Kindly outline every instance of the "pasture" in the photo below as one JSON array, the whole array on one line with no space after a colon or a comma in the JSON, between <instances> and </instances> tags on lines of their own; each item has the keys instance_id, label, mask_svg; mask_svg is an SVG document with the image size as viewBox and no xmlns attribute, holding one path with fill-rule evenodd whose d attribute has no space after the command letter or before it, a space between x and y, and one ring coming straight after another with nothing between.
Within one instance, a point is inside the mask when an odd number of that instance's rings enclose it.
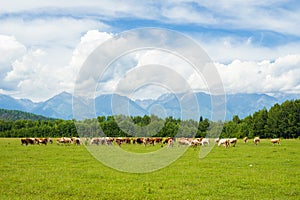
<instances>
[{"instance_id":1,"label":"pasture","mask_svg":"<svg viewBox=\"0 0 300 200\"><path fill-rule=\"evenodd\" d=\"M50 144L46 145L34 145L22 146L19 139L0 138L0 199L290 199L300 199L300 140L282 140L281 145L272 145L269 140L262 140L256 147L251 139L246 145L240 139L235 147L224 148L216 145L204 159L199 159L199 149L204 147L191 148L179 159L167 167L155 172L143 174L133 174L120 172L105 166L92 157L84 146ZM124 145L120 147L132 152L146 152L161 148L160 145L153 146L131 145Z\"/></svg>"}]
</instances>

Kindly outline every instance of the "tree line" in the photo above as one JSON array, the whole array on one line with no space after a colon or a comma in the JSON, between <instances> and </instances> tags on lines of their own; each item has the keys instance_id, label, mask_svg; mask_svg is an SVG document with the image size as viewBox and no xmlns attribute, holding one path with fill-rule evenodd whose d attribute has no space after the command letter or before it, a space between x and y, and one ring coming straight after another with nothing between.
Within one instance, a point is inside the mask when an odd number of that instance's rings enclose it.
<instances>
[{"instance_id":1,"label":"tree line","mask_svg":"<svg viewBox=\"0 0 300 200\"><path fill-rule=\"evenodd\" d=\"M154 115L134 116L125 116L121 115L115 116L100 116L94 119L87 119L79 121L74 120L48 119L26 119L10 120L4 119L0 120L0 137L70 137L74 136L95 137L105 136L112 137L129 137L133 136L138 137L150 136L159 137L205 137L208 135L218 137L221 130L221 138L233 137L240 138L247 137L252 138L256 136L263 138L296 138L300 137L300 100L288 100L280 105L276 104L268 110L264 108L242 119L235 115L232 120L224 122L212 122L206 118L200 117L199 121L191 120L183 120L170 117L162 119Z\"/></svg>"}]
</instances>

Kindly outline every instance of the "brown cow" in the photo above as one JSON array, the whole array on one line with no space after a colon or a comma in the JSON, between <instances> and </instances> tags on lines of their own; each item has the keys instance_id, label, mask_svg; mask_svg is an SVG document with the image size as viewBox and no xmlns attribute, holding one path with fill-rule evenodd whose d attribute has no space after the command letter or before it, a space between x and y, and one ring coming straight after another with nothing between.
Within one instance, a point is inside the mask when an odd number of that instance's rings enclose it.
<instances>
[{"instance_id":1,"label":"brown cow","mask_svg":"<svg viewBox=\"0 0 300 200\"><path fill-rule=\"evenodd\" d=\"M136 143L139 144L143 144L144 142L144 138L136 138Z\"/></svg>"},{"instance_id":2,"label":"brown cow","mask_svg":"<svg viewBox=\"0 0 300 200\"><path fill-rule=\"evenodd\" d=\"M121 147L121 145L124 141L124 139L122 138L116 138L115 140L119 147L120 145Z\"/></svg>"},{"instance_id":3,"label":"brown cow","mask_svg":"<svg viewBox=\"0 0 300 200\"><path fill-rule=\"evenodd\" d=\"M21 145L25 144L27 146L29 144L35 144L35 138L21 138Z\"/></svg>"},{"instance_id":4,"label":"brown cow","mask_svg":"<svg viewBox=\"0 0 300 200\"><path fill-rule=\"evenodd\" d=\"M274 139L271 139L271 142L274 146L277 142L277 144L280 144L280 139L278 138Z\"/></svg>"},{"instance_id":5,"label":"brown cow","mask_svg":"<svg viewBox=\"0 0 300 200\"><path fill-rule=\"evenodd\" d=\"M169 137L165 139L163 143L164 144L168 144L168 141L173 138Z\"/></svg>"}]
</instances>

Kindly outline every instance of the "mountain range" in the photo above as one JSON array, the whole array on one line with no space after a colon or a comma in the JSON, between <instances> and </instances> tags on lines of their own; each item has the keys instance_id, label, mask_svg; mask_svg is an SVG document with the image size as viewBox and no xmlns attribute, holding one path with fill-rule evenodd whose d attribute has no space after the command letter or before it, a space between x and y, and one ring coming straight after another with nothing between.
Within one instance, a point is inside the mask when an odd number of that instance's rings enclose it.
<instances>
[{"instance_id":1,"label":"mountain range","mask_svg":"<svg viewBox=\"0 0 300 200\"><path fill-rule=\"evenodd\" d=\"M194 93L195 99L187 97L180 103L178 99L181 95L169 94L162 94L159 98L155 99L134 100L127 97L114 94L104 94L90 100L95 108L95 114L86 116L84 117L107 116L117 114L125 114L133 116L154 114L163 118L170 116L178 118L191 110L196 109L195 104L196 99L200 111L200 115L209 119L211 118L211 97L209 94L198 92L199 93ZM11 110L18 110L44 116L50 118L69 119L73 119L73 112L72 107L73 97L71 93L63 92L45 101L36 103L28 99L17 99L7 95L0 94L0 108ZM232 119L233 115L238 115L241 119L263 108L268 109L276 103L281 103L287 100L300 98L300 94L287 94L272 96L265 94L228 94L226 97L226 120ZM183 109L180 108L182 102L184 103ZM84 105L89 107L92 105ZM82 109L86 109L83 106Z\"/></svg>"}]
</instances>

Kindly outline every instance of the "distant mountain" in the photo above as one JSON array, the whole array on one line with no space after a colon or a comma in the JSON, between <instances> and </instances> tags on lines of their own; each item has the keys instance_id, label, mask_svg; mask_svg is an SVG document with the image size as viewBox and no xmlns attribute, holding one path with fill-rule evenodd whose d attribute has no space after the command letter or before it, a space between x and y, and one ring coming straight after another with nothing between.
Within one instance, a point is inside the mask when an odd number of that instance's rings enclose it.
<instances>
[{"instance_id":1,"label":"distant mountain","mask_svg":"<svg viewBox=\"0 0 300 200\"><path fill-rule=\"evenodd\" d=\"M23 101L15 99L7 95L0 94L0 108L4 109L13 110L21 110L26 111L26 106L24 106L21 102Z\"/></svg>"},{"instance_id":2,"label":"distant mountain","mask_svg":"<svg viewBox=\"0 0 300 200\"><path fill-rule=\"evenodd\" d=\"M227 115L226 119L232 119L233 114L234 115L238 115L240 117L238 118L243 118L259 110L264 108L268 109L276 103L279 102L276 98L269 96L265 94L228 94L226 100Z\"/></svg>"},{"instance_id":3,"label":"distant mountain","mask_svg":"<svg viewBox=\"0 0 300 200\"><path fill-rule=\"evenodd\" d=\"M36 115L31 113L20 111L14 110L0 109L0 119L5 120L14 121L23 119L24 120L55 120L52 118L50 118L39 115Z\"/></svg>"},{"instance_id":4,"label":"distant mountain","mask_svg":"<svg viewBox=\"0 0 300 200\"><path fill-rule=\"evenodd\" d=\"M104 95L101 95L95 98L95 105L96 115L99 116L116 115L121 114L125 115L138 116L142 116L149 113L135 102L132 100L124 96L122 96L115 94L108 94Z\"/></svg>"},{"instance_id":5,"label":"distant mountain","mask_svg":"<svg viewBox=\"0 0 300 200\"><path fill-rule=\"evenodd\" d=\"M37 103L31 111L33 113L53 118L70 119L72 119L73 114L72 113L72 95L66 92L63 92L51 98L44 102Z\"/></svg>"},{"instance_id":6,"label":"distant mountain","mask_svg":"<svg viewBox=\"0 0 300 200\"><path fill-rule=\"evenodd\" d=\"M199 92L190 95L176 94L162 94L158 99L132 100L126 97L115 94L106 94L98 96L95 100L92 99L87 102L81 101L78 108L83 112L91 108L91 106L95 106L95 113L90 113L83 117L103 116L118 114L128 114L133 116L155 114L163 118L168 116L172 116L177 118L187 116L194 114L195 109L199 109L199 114L204 117L210 119L211 117L211 96L208 94ZM0 95L0 108L12 110L19 110L49 117L54 118L69 119L73 119L72 102L72 95L66 92L63 92L43 102L35 103L27 99L15 99L7 95ZM280 94L271 96L264 94L228 94L226 97L226 120L232 119L233 115L238 115L241 119L265 107L268 109L276 103L280 103L290 99L299 99L300 95L296 94ZM198 116L191 116L192 118L197 119ZM183 105L179 105L181 101Z\"/></svg>"}]
</instances>

